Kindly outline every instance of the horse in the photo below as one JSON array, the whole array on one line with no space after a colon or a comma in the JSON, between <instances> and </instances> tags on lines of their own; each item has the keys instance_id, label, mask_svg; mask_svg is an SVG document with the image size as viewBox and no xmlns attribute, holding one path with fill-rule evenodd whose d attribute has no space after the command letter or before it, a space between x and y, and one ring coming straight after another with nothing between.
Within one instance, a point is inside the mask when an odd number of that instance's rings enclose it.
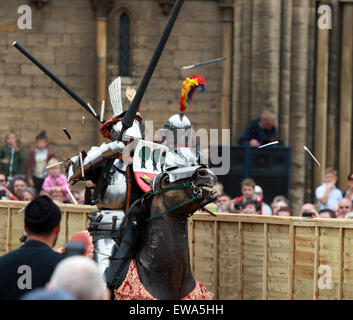
<instances>
[{"instance_id":1,"label":"horse","mask_svg":"<svg viewBox=\"0 0 353 320\"><path fill-rule=\"evenodd\" d=\"M153 191L145 196L143 205L132 214L131 221L138 220L139 230L138 242L136 246L134 258L130 260L129 268L124 279L118 288L114 288L114 299L173 299L212 299L213 295L194 278L191 272L187 231L187 219L208 201L213 199L215 195L213 188L217 177L208 169L202 166L197 168L193 167L176 169L169 172L163 172L154 179ZM178 179L178 176L183 176L182 172L193 172L190 177Z\"/></svg>"},{"instance_id":2,"label":"horse","mask_svg":"<svg viewBox=\"0 0 353 320\"><path fill-rule=\"evenodd\" d=\"M89 230L94 250L94 258L105 272L108 288L111 289L112 299L134 299L138 300L147 299L171 299L175 300L184 299L212 299L213 295L194 278L191 271L188 241L187 219L195 212L209 202L213 201L217 194L212 188L218 178L205 166L197 166L193 165L164 171L158 175L150 182L151 190L133 202L122 220L115 221L110 231L106 230L102 231L96 228L100 225L99 214L91 219Z\"/></svg>"}]
</instances>

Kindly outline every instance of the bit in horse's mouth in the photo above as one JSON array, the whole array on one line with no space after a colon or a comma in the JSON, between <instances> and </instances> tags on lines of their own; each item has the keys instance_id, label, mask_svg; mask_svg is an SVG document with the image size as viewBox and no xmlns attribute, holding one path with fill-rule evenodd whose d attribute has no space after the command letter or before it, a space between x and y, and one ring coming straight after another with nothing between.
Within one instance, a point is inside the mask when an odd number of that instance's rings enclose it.
<instances>
[{"instance_id":1,"label":"bit in horse's mouth","mask_svg":"<svg viewBox=\"0 0 353 320\"><path fill-rule=\"evenodd\" d=\"M203 185L199 185L199 187L200 187L204 190L208 192L210 192L210 196L212 197L216 197L217 195L217 191L214 190L214 186L210 184L205 184Z\"/></svg>"},{"instance_id":2,"label":"bit in horse's mouth","mask_svg":"<svg viewBox=\"0 0 353 320\"><path fill-rule=\"evenodd\" d=\"M209 194L210 198L217 198L218 194L218 192L212 189L210 195Z\"/></svg>"}]
</instances>

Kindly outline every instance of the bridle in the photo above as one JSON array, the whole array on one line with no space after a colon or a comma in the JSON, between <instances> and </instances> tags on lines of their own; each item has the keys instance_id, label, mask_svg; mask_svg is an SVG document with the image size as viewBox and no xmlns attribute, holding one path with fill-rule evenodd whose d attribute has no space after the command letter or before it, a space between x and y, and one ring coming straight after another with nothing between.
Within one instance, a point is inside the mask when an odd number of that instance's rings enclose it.
<instances>
[{"instance_id":1,"label":"bridle","mask_svg":"<svg viewBox=\"0 0 353 320\"><path fill-rule=\"evenodd\" d=\"M138 204L150 199L154 196L160 194L161 196L161 200L163 205L166 210L156 215L145 220L147 222L154 220L170 212L186 205L194 202L198 200L202 197L203 193L202 187L195 185L193 181L189 182L185 182L172 186L164 188L160 188L161 181L163 177L162 177L159 182L158 190L149 192L144 194L141 198L137 199L130 207L128 211L124 217L120 225L119 230L120 232L125 222L125 221L134 207ZM185 194L191 199L189 199L171 208L169 208L166 202L164 197L164 193L175 190L184 190Z\"/></svg>"},{"instance_id":2,"label":"bridle","mask_svg":"<svg viewBox=\"0 0 353 320\"><path fill-rule=\"evenodd\" d=\"M163 212L147 219L146 221L148 222L158 218L170 212L186 205L190 203L192 203L198 200L202 197L203 193L203 192L202 188L196 185L195 185L193 181L189 182L186 182L165 188L159 188L159 191L154 191L150 193L149 197L158 194L160 194L161 198L161 201L166 211ZM171 208L169 208L164 197L164 193L171 191L175 191L173 190L184 190L185 194L191 199L189 199Z\"/></svg>"},{"instance_id":3,"label":"bridle","mask_svg":"<svg viewBox=\"0 0 353 320\"><path fill-rule=\"evenodd\" d=\"M141 202L151 199L154 195L161 194L162 202L166 210L163 212L147 219L146 218L146 222L149 222L158 218L170 212L186 205L194 202L198 200L202 197L203 192L202 188L196 185L192 182L186 182L165 188L161 188L157 191L151 191L145 194L141 197L133 202L128 211L124 217L118 229L119 234L127 218L131 212L134 207L138 204L143 203ZM164 198L164 193L176 190L184 190L185 194L191 199L189 199L171 208L168 207ZM98 254L104 255L109 257L113 260L113 257L109 255L102 253L93 250ZM193 214L191 213L189 216Z\"/></svg>"},{"instance_id":4,"label":"bridle","mask_svg":"<svg viewBox=\"0 0 353 320\"><path fill-rule=\"evenodd\" d=\"M194 181L181 183L168 187L164 188L160 187L163 176L162 176L159 181L158 187L156 191L151 190L151 191L146 193L132 203L124 217L118 229L118 232L121 233L123 227L126 220L132 211L135 206L144 202L152 199L156 195L160 195L162 204L166 210L152 217L146 219L145 221L149 222L161 217L162 216L186 205L195 202L200 199L201 199L203 195L203 191L202 187L195 185ZM164 195L167 191L184 190L185 194L189 197L189 199L173 207L169 208L165 200ZM199 208L201 208L214 200L212 199L201 204L200 202ZM110 259L114 259L112 256L95 251L96 253L110 257ZM194 213L190 213L187 217L191 216Z\"/></svg>"}]
</instances>

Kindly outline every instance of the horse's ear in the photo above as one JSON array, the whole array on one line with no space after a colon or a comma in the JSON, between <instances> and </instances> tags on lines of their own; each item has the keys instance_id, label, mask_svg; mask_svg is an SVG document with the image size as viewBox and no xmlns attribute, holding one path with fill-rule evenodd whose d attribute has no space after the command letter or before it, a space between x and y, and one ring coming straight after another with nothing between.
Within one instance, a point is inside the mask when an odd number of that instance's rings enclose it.
<instances>
[{"instance_id":1,"label":"horse's ear","mask_svg":"<svg viewBox=\"0 0 353 320\"><path fill-rule=\"evenodd\" d=\"M153 178L152 178L145 174L145 175L142 176L141 179L152 188L153 186Z\"/></svg>"}]
</instances>

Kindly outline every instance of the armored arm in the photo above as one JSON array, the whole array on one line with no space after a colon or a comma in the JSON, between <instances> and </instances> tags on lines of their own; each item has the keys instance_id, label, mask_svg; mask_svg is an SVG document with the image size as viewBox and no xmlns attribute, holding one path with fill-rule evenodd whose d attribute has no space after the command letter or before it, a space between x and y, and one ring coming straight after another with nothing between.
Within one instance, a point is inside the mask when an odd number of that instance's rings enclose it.
<instances>
[{"instance_id":1,"label":"armored arm","mask_svg":"<svg viewBox=\"0 0 353 320\"><path fill-rule=\"evenodd\" d=\"M111 158L124 151L125 146L123 142L114 141L109 143L104 143L98 147L92 147L84 158L83 161L83 169L85 173L95 166L102 162L104 160ZM70 159L71 160L69 165L67 168L67 177L68 181L77 180L81 180L82 178L80 160L79 156L75 156Z\"/></svg>"}]
</instances>

